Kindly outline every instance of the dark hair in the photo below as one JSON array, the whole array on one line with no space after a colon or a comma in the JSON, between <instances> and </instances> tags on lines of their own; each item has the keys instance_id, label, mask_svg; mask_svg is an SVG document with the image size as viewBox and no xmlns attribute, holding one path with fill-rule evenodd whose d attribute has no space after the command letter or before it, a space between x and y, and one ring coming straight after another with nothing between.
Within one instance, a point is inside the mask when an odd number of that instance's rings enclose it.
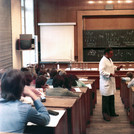
<instances>
[{"instance_id":1,"label":"dark hair","mask_svg":"<svg viewBox=\"0 0 134 134\"><path fill-rule=\"evenodd\" d=\"M25 84L25 80L23 72L22 72L19 70L18 70L12 69L14 70L10 70L4 73L1 79L1 97L7 100L15 100L20 99L22 93L24 89Z\"/></svg>"},{"instance_id":2,"label":"dark hair","mask_svg":"<svg viewBox=\"0 0 134 134\"><path fill-rule=\"evenodd\" d=\"M31 72L27 71L24 71L25 80L25 84L29 86L30 86L31 81L32 83L33 77L32 75Z\"/></svg>"},{"instance_id":3,"label":"dark hair","mask_svg":"<svg viewBox=\"0 0 134 134\"><path fill-rule=\"evenodd\" d=\"M70 74L69 77L71 81L72 86L77 86L77 82L75 82L79 80L79 79L76 75Z\"/></svg>"},{"instance_id":4,"label":"dark hair","mask_svg":"<svg viewBox=\"0 0 134 134\"><path fill-rule=\"evenodd\" d=\"M22 72L27 71L29 71L28 68L22 67L21 70Z\"/></svg>"},{"instance_id":5,"label":"dark hair","mask_svg":"<svg viewBox=\"0 0 134 134\"><path fill-rule=\"evenodd\" d=\"M45 76L41 75L37 77L36 80L36 88L42 88L43 85L44 87L45 82L46 84L47 78Z\"/></svg>"},{"instance_id":6,"label":"dark hair","mask_svg":"<svg viewBox=\"0 0 134 134\"><path fill-rule=\"evenodd\" d=\"M111 51L113 51L113 49L109 47L104 50L104 54L109 53Z\"/></svg>"},{"instance_id":7,"label":"dark hair","mask_svg":"<svg viewBox=\"0 0 134 134\"><path fill-rule=\"evenodd\" d=\"M47 73L45 69L41 69L38 71L38 75L46 75Z\"/></svg>"},{"instance_id":8,"label":"dark hair","mask_svg":"<svg viewBox=\"0 0 134 134\"><path fill-rule=\"evenodd\" d=\"M50 72L50 78L53 79L55 75L56 76L58 74L57 70L53 68Z\"/></svg>"},{"instance_id":9,"label":"dark hair","mask_svg":"<svg viewBox=\"0 0 134 134\"><path fill-rule=\"evenodd\" d=\"M72 84L71 83L70 74L65 74L63 75L62 75L64 79L64 83L63 87L68 89L69 91L71 88Z\"/></svg>"},{"instance_id":10,"label":"dark hair","mask_svg":"<svg viewBox=\"0 0 134 134\"><path fill-rule=\"evenodd\" d=\"M72 86L77 86L77 84L76 80L78 80L77 76L72 74L67 74L63 75L65 83L64 81L64 88L68 88L66 89L71 90Z\"/></svg>"},{"instance_id":11,"label":"dark hair","mask_svg":"<svg viewBox=\"0 0 134 134\"><path fill-rule=\"evenodd\" d=\"M52 85L54 86L52 87L63 87L64 84L64 80L63 76L57 75L55 76L54 76Z\"/></svg>"},{"instance_id":12,"label":"dark hair","mask_svg":"<svg viewBox=\"0 0 134 134\"><path fill-rule=\"evenodd\" d=\"M128 78L129 76L131 80L133 77L133 73L131 72L127 72L126 75Z\"/></svg>"}]
</instances>

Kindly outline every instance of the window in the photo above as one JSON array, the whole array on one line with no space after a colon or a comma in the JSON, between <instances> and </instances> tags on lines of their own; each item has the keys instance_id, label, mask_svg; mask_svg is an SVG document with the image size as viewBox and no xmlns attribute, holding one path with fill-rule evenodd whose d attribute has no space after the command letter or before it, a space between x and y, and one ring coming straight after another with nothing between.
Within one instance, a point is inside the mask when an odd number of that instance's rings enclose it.
<instances>
[{"instance_id":1,"label":"window","mask_svg":"<svg viewBox=\"0 0 134 134\"><path fill-rule=\"evenodd\" d=\"M33 7L34 3L34 0L21 0L21 6L22 22L22 34L31 34L34 36L31 38L35 39L35 46L36 44L35 48L37 49L33 50L28 50L22 51L22 65L23 67L27 67L28 64L34 64L38 62L37 58L38 60L37 52L38 54L37 44L38 40L37 42L37 36L34 35L34 5Z\"/></svg>"}]
</instances>

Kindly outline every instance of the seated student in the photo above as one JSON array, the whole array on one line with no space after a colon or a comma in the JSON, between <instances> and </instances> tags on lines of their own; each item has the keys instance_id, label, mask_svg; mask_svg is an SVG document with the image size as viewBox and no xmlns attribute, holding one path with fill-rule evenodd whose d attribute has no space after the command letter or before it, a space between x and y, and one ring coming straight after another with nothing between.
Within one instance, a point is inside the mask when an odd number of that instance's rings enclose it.
<instances>
[{"instance_id":1,"label":"seated student","mask_svg":"<svg viewBox=\"0 0 134 134\"><path fill-rule=\"evenodd\" d=\"M49 116L48 112L45 107L38 98L35 93L28 89L24 88L25 84L25 79L23 74L24 73L18 70L11 70L4 73L1 79L1 97L3 98L0 98L0 132L19 133L23 133L26 125L27 125L28 122L32 122L36 124L44 126L48 124L50 120L50 116ZM23 94L29 96L33 99L35 108L28 104L23 103L19 100L23 92Z\"/></svg>"},{"instance_id":2,"label":"seated student","mask_svg":"<svg viewBox=\"0 0 134 134\"><path fill-rule=\"evenodd\" d=\"M128 86L129 89L131 86L134 86L134 82L133 73L131 72L127 72L126 76L127 74L127 77L131 78L130 79L130 81L127 86Z\"/></svg>"},{"instance_id":3,"label":"seated student","mask_svg":"<svg viewBox=\"0 0 134 134\"><path fill-rule=\"evenodd\" d=\"M48 85L52 85L54 76L58 74L57 70L54 68L52 68L50 72L50 79L47 80L46 84Z\"/></svg>"},{"instance_id":4,"label":"seated student","mask_svg":"<svg viewBox=\"0 0 134 134\"><path fill-rule=\"evenodd\" d=\"M132 72L127 72L126 76L130 78L130 80L132 80L134 75L133 74Z\"/></svg>"},{"instance_id":5,"label":"seated student","mask_svg":"<svg viewBox=\"0 0 134 134\"><path fill-rule=\"evenodd\" d=\"M72 86L82 87L86 87L86 85L81 81L79 79L76 75L70 74L70 78L72 82Z\"/></svg>"},{"instance_id":6,"label":"seated student","mask_svg":"<svg viewBox=\"0 0 134 134\"><path fill-rule=\"evenodd\" d=\"M46 96L66 96L77 97L80 95L73 93L74 92L67 90L69 89L63 88L64 82L64 78L62 76L58 75L56 75L53 79L53 86L54 88L47 89L46 92Z\"/></svg>"},{"instance_id":7,"label":"seated student","mask_svg":"<svg viewBox=\"0 0 134 134\"><path fill-rule=\"evenodd\" d=\"M50 86L46 85L47 78L45 76L41 75L37 77L36 80L36 88L42 88L43 91L47 90L45 89L49 87Z\"/></svg>"},{"instance_id":8,"label":"seated student","mask_svg":"<svg viewBox=\"0 0 134 134\"><path fill-rule=\"evenodd\" d=\"M70 83L72 87L85 87L87 86L81 81L79 79L76 75L71 74L67 74L67 76L70 80L71 83ZM64 74L63 76L65 76ZM72 88L72 89L73 89L74 88Z\"/></svg>"},{"instance_id":9,"label":"seated student","mask_svg":"<svg viewBox=\"0 0 134 134\"><path fill-rule=\"evenodd\" d=\"M47 74L46 70L43 68L44 69L41 68L38 73L38 76L42 75L46 76Z\"/></svg>"},{"instance_id":10,"label":"seated student","mask_svg":"<svg viewBox=\"0 0 134 134\"><path fill-rule=\"evenodd\" d=\"M64 74L62 75L64 79L64 83L63 87L66 88L71 91L76 91L74 90L76 89L72 88L74 80L73 82L71 78L70 79L70 74ZM75 84L77 85L76 81Z\"/></svg>"},{"instance_id":11,"label":"seated student","mask_svg":"<svg viewBox=\"0 0 134 134\"><path fill-rule=\"evenodd\" d=\"M24 71L25 80L25 84L28 86L30 86L32 81L33 81L33 78L31 72L27 71Z\"/></svg>"},{"instance_id":12,"label":"seated student","mask_svg":"<svg viewBox=\"0 0 134 134\"><path fill-rule=\"evenodd\" d=\"M41 68L41 64L37 64L35 67L35 71L37 75L38 73L39 72Z\"/></svg>"}]
</instances>

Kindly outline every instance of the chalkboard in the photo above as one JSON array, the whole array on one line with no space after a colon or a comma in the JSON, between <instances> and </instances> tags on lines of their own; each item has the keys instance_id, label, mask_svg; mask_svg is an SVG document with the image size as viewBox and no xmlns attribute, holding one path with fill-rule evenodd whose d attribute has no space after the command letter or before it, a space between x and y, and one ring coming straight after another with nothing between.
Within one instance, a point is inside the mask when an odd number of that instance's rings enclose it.
<instances>
[{"instance_id":1,"label":"chalkboard","mask_svg":"<svg viewBox=\"0 0 134 134\"><path fill-rule=\"evenodd\" d=\"M115 49L117 48L113 49L114 54L112 58L113 61L134 61L134 49L125 48L121 49ZM104 49L98 48L100 49L84 49L83 51L83 55L84 59L82 60L87 61L100 61L100 59L101 59L103 55Z\"/></svg>"},{"instance_id":2,"label":"chalkboard","mask_svg":"<svg viewBox=\"0 0 134 134\"><path fill-rule=\"evenodd\" d=\"M107 47L109 47L113 48L114 53L113 58L112 56L113 61L134 61L134 29L129 29L125 30L83 30L83 61L100 61L101 57L102 59L104 49Z\"/></svg>"},{"instance_id":3,"label":"chalkboard","mask_svg":"<svg viewBox=\"0 0 134 134\"><path fill-rule=\"evenodd\" d=\"M134 29L130 29L126 30L83 30L83 47L86 48L103 48L110 47L114 48L115 46L115 48L119 47L124 48L130 47L134 47Z\"/></svg>"}]
</instances>

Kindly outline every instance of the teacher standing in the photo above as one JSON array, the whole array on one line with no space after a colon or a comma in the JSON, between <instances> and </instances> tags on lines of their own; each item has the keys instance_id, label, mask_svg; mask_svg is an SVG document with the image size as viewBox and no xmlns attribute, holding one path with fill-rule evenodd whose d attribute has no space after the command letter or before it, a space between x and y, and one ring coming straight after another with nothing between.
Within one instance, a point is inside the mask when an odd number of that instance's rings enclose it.
<instances>
[{"instance_id":1,"label":"teacher standing","mask_svg":"<svg viewBox=\"0 0 134 134\"><path fill-rule=\"evenodd\" d=\"M114 99L114 95L116 91L115 74L115 70L121 70L119 69L123 66L116 67L113 63L112 59L111 59L113 55L113 51L112 48L106 48L104 51L104 55L100 61L99 65L100 81L100 92L102 96L102 111L103 119L107 121L108 121L112 120L109 118L112 116L116 117L114 116L118 116L120 115L116 114L115 109Z\"/></svg>"}]
</instances>

